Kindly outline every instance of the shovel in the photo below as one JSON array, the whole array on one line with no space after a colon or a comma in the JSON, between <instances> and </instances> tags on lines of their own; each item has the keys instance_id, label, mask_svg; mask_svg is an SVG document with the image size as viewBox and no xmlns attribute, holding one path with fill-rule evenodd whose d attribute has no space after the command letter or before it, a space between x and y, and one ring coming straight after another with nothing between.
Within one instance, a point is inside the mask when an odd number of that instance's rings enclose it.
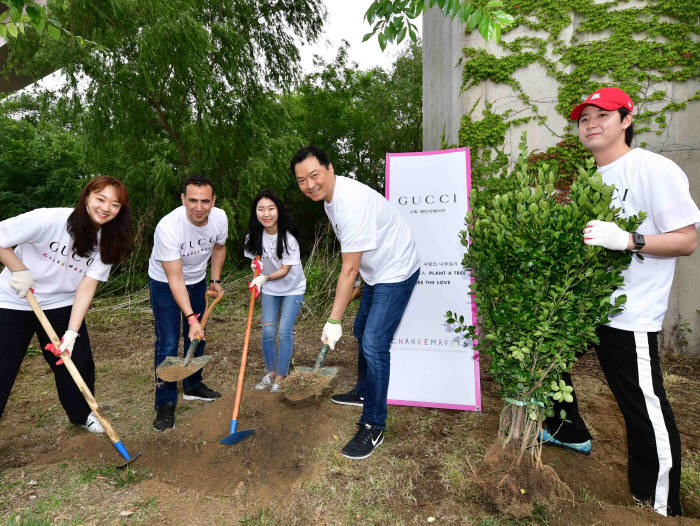
<instances>
[{"instance_id":1,"label":"shovel","mask_svg":"<svg viewBox=\"0 0 700 526\"><path fill-rule=\"evenodd\" d=\"M117 450L126 461L116 466L119 468L124 468L139 457L142 453L137 453L130 456L125 447L109 422L103 415L94 397L90 391L70 357L69 353L64 351L60 356L68 371L87 402L93 413L98 419L110 439ZM26 294L26 298L56 350L60 348L60 341L58 337L34 296L31 290Z\"/></svg>"},{"instance_id":2,"label":"shovel","mask_svg":"<svg viewBox=\"0 0 700 526\"><path fill-rule=\"evenodd\" d=\"M196 337L191 343L184 359L176 356L167 356L156 369L157 377L165 381L172 382L181 380L193 374L205 366L210 360L212 356L207 356L193 357L200 341ZM203 330L214 307L223 298L223 291L218 296L215 291L209 290L206 294L207 305L200 324ZM212 297L216 298L210 303Z\"/></svg>"},{"instance_id":3,"label":"shovel","mask_svg":"<svg viewBox=\"0 0 700 526\"><path fill-rule=\"evenodd\" d=\"M245 439L254 433L254 429L236 431L244 378L253 314L254 310L255 294L255 290L251 290L248 315L246 325L242 355L238 378L234 405L230 427L230 434L223 438L220 442L226 445L233 445ZM256 268L254 276L260 274Z\"/></svg>"},{"instance_id":4,"label":"shovel","mask_svg":"<svg viewBox=\"0 0 700 526\"><path fill-rule=\"evenodd\" d=\"M313 367L296 367L294 371L288 377L285 382L292 386L297 385L289 390L283 390L283 398L288 401L294 403L300 403L312 399L318 399L322 394L323 390L329 386L339 371L339 367L323 367L324 362L330 346L324 340ZM360 291L359 287L353 289L349 302L353 301ZM307 388L303 385L308 383Z\"/></svg>"}]
</instances>

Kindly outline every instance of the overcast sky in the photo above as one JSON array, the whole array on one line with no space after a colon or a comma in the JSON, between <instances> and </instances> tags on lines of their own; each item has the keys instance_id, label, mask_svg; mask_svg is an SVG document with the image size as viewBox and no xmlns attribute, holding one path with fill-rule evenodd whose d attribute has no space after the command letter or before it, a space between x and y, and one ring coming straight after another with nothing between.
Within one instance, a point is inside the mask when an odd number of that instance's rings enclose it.
<instances>
[{"instance_id":1,"label":"overcast sky","mask_svg":"<svg viewBox=\"0 0 700 526\"><path fill-rule=\"evenodd\" d=\"M326 62L332 61L343 38L350 43L350 58L357 63L363 70L378 66L388 69L391 65L399 48L395 45L389 46L382 52L376 37L362 43L362 37L371 30L371 26L364 21L364 15L373 0L325 0L328 14L324 30L318 41L312 48L305 46L301 47L302 66L307 73L313 70L313 54L321 55ZM420 17L415 22L420 34L422 25Z\"/></svg>"}]
</instances>

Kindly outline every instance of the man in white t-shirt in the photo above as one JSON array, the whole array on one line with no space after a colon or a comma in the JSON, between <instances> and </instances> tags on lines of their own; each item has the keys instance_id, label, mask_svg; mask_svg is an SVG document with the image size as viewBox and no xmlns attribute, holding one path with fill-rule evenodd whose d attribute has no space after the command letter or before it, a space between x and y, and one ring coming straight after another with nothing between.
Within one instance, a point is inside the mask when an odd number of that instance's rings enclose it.
<instances>
[{"instance_id":1,"label":"man in white t-shirt","mask_svg":"<svg viewBox=\"0 0 700 526\"><path fill-rule=\"evenodd\" d=\"M639 502L649 503L661 515L680 515L680 436L665 392L658 356L657 333L661 330L672 283L676 256L691 255L697 247L697 230L700 226L700 213L690 194L687 177L677 165L665 157L639 148L631 149L633 101L620 88L606 87L595 92L571 111L570 119L578 122L579 139L592 152L604 182L615 187L612 206L621 209L621 218L645 212L647 217L636 232L626 232L614 223L591 219L583 230L583 242L611 250L629 250L644 254L643 259L634 256L624 275L624 285L613 294L611 300L621 294L628 296L623 311L611 317L609 323L598 327L597 332L600 342L595 347L601 367L625 419L628 442L628 472L632 493ZM588 454L591 450L591 436L578 412L575 395L572 403L555 403L554 412L557 416L563 408L567 419L548 418L542 436L543 442ZM564 379L570 384L569 374Z\"/></svg>"},{"instance_id":2,"label":"man in white t-shirt","mask_svg":"<svg viewBox=\"0 0 700 526\"><path fill-rule=\"evenodd\" d=\"M188 349L191 340L195 338L202 340L205 335L198 319L205 311L206 273L209 260L211 260L210 284L208 288L220 294L223 290L220 283L221 274L226 254L225 242L227 238L228 224L225 212L216 207L212 181L196 174L185 181L181 198L183 204L161 219L155 230L153 250L149 262L149 280L150 298L154 316L156 337L154 364L156 368L167 356L177 356L181 329L189 325L187 335L183 330L184 350ZM175 423L174 413L177 402L177 383L163 381L156 377L155 400L156 418L153 425L157 431L174 428ZM219 393L206 386L202 381L201 370L183 380L184 400L198 400L211 401L220 397ZM201 341L194 356L201 356L204 351L205 342Z\"/></svg>"},{"instance_id":3,"label":"man in white t-shirt","mask_svg":"<svg viewBox=\"0 0 700 526\"><path fill-rule=\"evenodd\" d=\"M290 163L290 167L302 193L314 201L323 201L326 214L341 245L342 265L338 279L331 314L323 329L321 337L333 350L342 333L340 321L349 301L359 272L365 283L353 331L359 345L358 368L358 379L355 389L343 396L363 401L363 411L356 434L341 451L344 456L354 459L366 458L383 442L387 410L386 405L390 368L390 344L407 305L419 275L420 262L413 237L407 224L389 202L377 192L356 180L336 175L326 152L314 146L308 146L298 151Z\"/></svg>"}]
</instances>

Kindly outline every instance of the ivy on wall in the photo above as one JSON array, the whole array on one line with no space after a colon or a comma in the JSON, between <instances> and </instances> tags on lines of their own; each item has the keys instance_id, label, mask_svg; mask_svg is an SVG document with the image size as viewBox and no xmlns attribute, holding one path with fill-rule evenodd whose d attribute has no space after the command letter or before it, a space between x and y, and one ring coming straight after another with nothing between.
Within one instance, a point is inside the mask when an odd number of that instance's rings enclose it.
<instances>
[{"instance_id":1,"label":"ivy on wall","mask_svg":"<svg viewBox=\"0 0 700 526\"><path fill-rule=\"evenodd\" d=\"M527 34L508 38L513 29L496 45L501 48L498 56L483 49L464 48L463 90L467 90L486 80L510 86L527 110L527 116L510 111L500 114L493 112L493 102L487 100L480 120L474 115L477 104L462 118L458 138L459 144L471 147L475 182L486 191L477 199L488 199L508 184L493 175L505 177L508 159L502 152L507 132L512 127L532 120L545 127L547 121L515 76L517 72L533 64L541 65L553 79L551 91L557 94L556 111L566 118L572 107L598 88L612 84L624 89L635 101L635 132L637 136L644 133L662 134L673 114L686 108L689 102L700 100L700 89L680 100L666 90L669 83L680 83L700 79L700 2L696 0L652 0L631 2L626 0L505 0L506 10L516 18L516 27L527 28ZM560 143L543 153L531 155L531 161L544 160L558 164L561 175L566 176L570 168L590 156L571 135L572 127L567 127ZM566 186L566 179L559 184Z\"/></svg>"}]
</instances>

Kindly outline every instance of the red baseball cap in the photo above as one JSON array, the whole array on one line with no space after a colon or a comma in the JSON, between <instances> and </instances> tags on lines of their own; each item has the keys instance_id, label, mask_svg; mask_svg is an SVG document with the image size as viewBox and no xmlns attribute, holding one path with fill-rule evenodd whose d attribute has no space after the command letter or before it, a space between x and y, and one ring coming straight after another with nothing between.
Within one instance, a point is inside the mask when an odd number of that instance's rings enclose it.
<instances>
[{"instance_id":1,"label":"red baseball cap","mask_svg":"<svg viewBox=\"0 0 700 526\"><path fill-rule=\"evenodd\" d=\"M622 107L627 108L631 113L634 106L632 100L626 92L619 88L615 87L606 87L598 90L592 94L582 103L577 105L571 112L569 117L571 120L578 121L583 110L587 105L593 105L606 110L615 110Z\"/></svg>"}]
</instances>

